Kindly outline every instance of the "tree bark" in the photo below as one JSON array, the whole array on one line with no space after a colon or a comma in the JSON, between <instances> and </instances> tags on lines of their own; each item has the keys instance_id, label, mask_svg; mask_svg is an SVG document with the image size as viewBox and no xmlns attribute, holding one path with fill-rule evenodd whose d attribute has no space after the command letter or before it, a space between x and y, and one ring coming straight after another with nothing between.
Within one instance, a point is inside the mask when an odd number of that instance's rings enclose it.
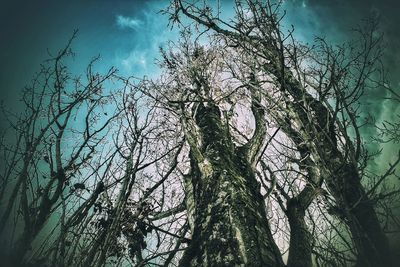
<instances>
[{"instance_id":1,"label":"tree bark","mask_svg":"<svg viewBox=\"0 0 400 267\"><path fill-rule=\"evenodd\" d=\"M287 206L286 215L288 219L290 228L290 235L289 254L288 258L287 267L312 267L312 241L313 243L312 235L309 231L306 224L305 219L305 212L311 203L315 196L316 190L311 185L307 185L297 196L292 198L288 201Z\"/></svg>"},{"instance_id":2,"label":"tree bark","mask_svg":"<svg viewBox=\"0 0 400 267\"><path fill-rule=\"evenodd\" d=\"M236 147L230 139L225 127L221 121L219 108L212 103L203 104L199 103L194 121L200 140L195 140L193 132L187 129L185 133L188 137L191 150L191 174L188 178L193 186L185 188L193 197L187 199L187 205L193 216L192 229L192 239L180 262L180 266L284 266L279 250L274 241L267 221L265 204L259 190L259 185L255 177L253 168L248 156L248 146Z\"/></svg>"}]
</instances>

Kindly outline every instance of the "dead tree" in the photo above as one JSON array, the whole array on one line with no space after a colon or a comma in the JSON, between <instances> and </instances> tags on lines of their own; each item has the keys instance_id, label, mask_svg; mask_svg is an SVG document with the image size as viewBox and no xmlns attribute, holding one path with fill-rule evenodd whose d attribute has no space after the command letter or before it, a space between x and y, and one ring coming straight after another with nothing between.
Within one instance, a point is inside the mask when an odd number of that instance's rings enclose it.
<instances>
[{"instance_id":1,"label":"dead tree","mask_svg":"<svg viewBox=\"0 0 400 267\"><path fill-rule=\"evenodd\" d=\"M58 211L65 208L65 203L78 191L84 193L91 190L87 182L93 174L89 167L100 166L105 164L107 158L97 158L95 163L93 158L102 152L101 144L105 144L105 140L112 124L119 115L117 111L107 112L107 105L112 105L115 99L113 93L104 91L104 84L115 77L115 69L111 68L106 74L95 73L92 69L96 59L89 63L85 77L72 77L65 63L66 58L72 55L70 46L75 34L65 48L60 51L44 64L31 85L24 90L22 100L25 107L22 114L18 115L11 113L8 109L4 109L5 114L8 119L10 128L3 146L5 165L1 189L1 199L5 206L1 214L0 229L3 233L4 239L9 241L12 250L5 252L11 254L13 264L17 265L25 260L33 252L31 245L51 217ZM17 231L14 237L10 236L5 232ZM13 225L14 219L18 223Z\"/></svg>"},{"instance_id":2,"label":"dead tree","mask_svg":"<svg viewBox=\"0 0 400 267\"><path fill-rule=\"evenodd\" d=\"M170 261L181 250L180 246L186 242L187 223L182 207L183 193L178 182L177 167L183 144L182 135L163 120L163 116L130 79L119 76L114 68L103 75L94 71L96 59L89 63L85 75L73 76L65 62L73 54L70 47L75 34L67 46L44 64L31 85L24 91L22 99L25 105L23 113L17 116L7 108L3 109L10 124L10 132L16 136L5 135L1 146L5 167L2 173L0 197L5 209L1 212L0 226L4 234L0 239L9 245L8 251L2 251L5 257L5 263L14 266L26 265L75 266L103 266L107 263L144 265L148 262ZM157 244L145 245L148 239L157 240ZM174 250L170 247L175 241L178 245ZM165 255L172 257L165 259Z\"/></svg>"},{"instance_id":3,"label":"dead tree","mask_svg":"<svg viewBox=\"0 0 400 267\"><path fill-rule=\"evenodd\" d=\"M263 98L276 104L277 109L271 113L277 122L286 128L288 136L293 132L297 132L301 138L297 142L299 151L305 151L315 164L319 180L323 179L344 215L343 219L350 229L358 254L358 264L362 266L391 265L389 247L370 198L362 184L362 172L368 158L363 150L360 129L360 123L357 119L356 103L367 87L374 83L373 78L377 70L376 66L381 55L380 39L374 32L374 25L366 32L362 32L360 43L354 43L347 48L341 47L335 50L321 39L313 50L299 44L293 40L292 28L285 34L281 25L282 18L281 1L235 1L235 19L231 22L221 20L217 12L213 12L212 7L198 2L193 3L177 0L172 2L170 8L165 12L170 14L172 22L179 24L182 15L188 18L205 30L214 32L214 36L240 53L246 53L257 62L256 67L265 77L269 77L275 85L276 90L263 92ZM297 139L296 135L290 138Z\"/></svg>"},{"instance_id":4,"label":"dead tree","mask_svg":"<svg viewBox=\"0 0 400 267\"><path fill-rule=\"evenodd\" d=\"M180 262L180 266L211 266L234 265L257 266L283 266L281 255L272 236L268 223L265 204L260 192L260 186L255 175L256 166L266 138L265 112L258 83L254 75L248 84L241 86L248 95L247 99L250 103L250 112L254 117L255 129L248 141L240 143L236 142L227 118L226 111L222 109L222 102L229 99L229 92L224 89L222 96L218 92L221 67L223 59L218 55L219 51L202 47L190 41L190 34L183 32L181 44L176 51L163 52L163 65L166 73L165 80L147 87L147 92L156 100L178 118L189 149L190 172L184 174L184 184L186 207L191 233L191 240Z\"/></svg>"}]
</instances>

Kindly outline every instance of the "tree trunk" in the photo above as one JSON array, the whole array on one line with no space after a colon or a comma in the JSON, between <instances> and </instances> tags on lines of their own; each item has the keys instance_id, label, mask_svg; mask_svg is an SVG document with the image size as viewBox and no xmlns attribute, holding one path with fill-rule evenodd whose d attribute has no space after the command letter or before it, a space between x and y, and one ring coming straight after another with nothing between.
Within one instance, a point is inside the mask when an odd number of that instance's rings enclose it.
<instances>
[{"instance_id":1,"label":"tree trunk","mask_svg":"<svg viewBox=\"0 0 400 267\"><path fill-rule=\"evenodd\" d=\"M290 239L289 254L288 258L287 267L312 267L312 235L309 231L306 224L305 219L305 212L315 197L316 191L313 186L307 185L301 192L300 194L295 197L290 199L287 204L286 215L288 219L290 227Z\"/></svg>"},{"instance_id":2,"label":"tree trunk","mask_svg":"<svg viewBox=\"0 0 400 267\"><path fill-rule=\"evenodd\" d=\"M371 201L366 194L358 172L358 167L346 160L344 155L339 151L335 134L335 130L331 127L327 127L329 121L334 121L328 110L321 102L314 100L308 100L317 115L313 127L300 133L304 136L311 134L314 141L312 145L307 148L315 159L320 159L316 165L322 172L328 187L332 193L337 203L339 209L341 209L344 221L349 228L351 234L358 254L357 258L358 266L392 266L389 245L385 235L382 230L378 218ZM306 117L300 106L292 105L292 112L297 115L299 122L304 125L308 125L309 121ZM288 78L286 82L291 91L296 92L300 97L300 86ZM322 134L313 132L313 128L321 131ZM310 94L304 93L305 97L311 99ZM352 151L348 151L344 153L355 153ZM292 138L293 134L289 133Z\"/></svg>"},{"instance_id":3,"label":"tree trunk","mask_svg":"<svg viewBox=\"0 0 400 267\"><path fill-rule=\"evenodd\" d=\"M187 205L192 214L192 239L179 265L182 266L284 266L279 250L274 241L267 221L265 204L259 190L259 185L256 180L252 166L248 160L246 147L236 148L230 139L225 127L221 122L219 108L210 102L206 108L203 104L199 104L194 122L200 138L201 142L194 142L193 134L186 129L191 150L191 175L189 179L193 186L186 188L187 193L194 196L187 199Z\"/></svg>"},{"instance_id":4,"label":"tree trunk","mask_svg":"<svg viewBox=\"0 0 400 267\"><path fill-rule=\"evenodd\" d=\"M335 193L335 197L343 211L358 253L357 266L393 266L388 242L384 233L381 227L372 203L366 194L361 182L356 168L347 163L337 171L337 176L334 176L333 183L328 183L329 188Z\"/></svg>"}]
</instances>

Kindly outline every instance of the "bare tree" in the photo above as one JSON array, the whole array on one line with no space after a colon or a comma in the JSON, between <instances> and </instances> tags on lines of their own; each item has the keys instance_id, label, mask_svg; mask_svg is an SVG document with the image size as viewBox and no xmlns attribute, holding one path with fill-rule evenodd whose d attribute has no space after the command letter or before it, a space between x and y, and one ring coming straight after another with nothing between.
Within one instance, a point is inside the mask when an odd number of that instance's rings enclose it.
<instances>
[{"instance_id":1,"label":"bare tree","mask_svg":"<svg viewBox=\"0 0 400 267\"><path fill-rule=\"evenodd\" d=\"M2 169L1 191L2 209L0 225L3 232L2 239L10 247L2 253L10 266L29 265L72 266L103 266L107 263L144 265L148 262L172 260L174 255L179 254L181 244L186 242L187 223L182 203L184 196L179 183L177 167L183 146L182 135L172 128L172 123L140 90L140 83L133 82L134 78L124 78L118 75L116 69L112 68L104 75L94 71L97 57L88 64L85 75L74 76L69 71L69 60L73 55L71 45L76 32L64 48L44 63L30 86L24 90L22 98L25 108L20 115L12 113L7 107L3 109L10 126L1 143L2 155L5 165ZM179 245L174 249L170 247L177 240ZM148 239L157 241L147 245Z\"/></svg>"},{"instance_id":2,"label":"bare tree","mask_svg":"<svg viewBox=\"0 0 400 267\"><path fill-rule=\"evenodd\" d=\"M222 110L223 102L229 99L225 94L233 93L222 87L219 93L218 86L222 82L223 60L218 49L208 49L190 42L190 34L183 31L181 43L177 51L163 52L163 64L168 74L167 79L153 86L157 90L150 96L157 100L179 118L182 130L189 148L190 172L185 173L184 178L186 205L191 233L191 240L180 262L180 266L200 266L236 265L245 264L251 266L283 266L281 255L274 241L267 221L265 204L260 192L260 186L256 179L255 170L266 136L266 129L264 121L265 108L261 102L260 93L255 77L250 84L240 86L248 96L244 101L250 101L251 111L255 118L255 130L246 142L236 142L230 128L227 112Z\"/></svg>"},{"instance_id":3,"label":"bare tree","mask_svg":"<svg viewBox=\"0 0 400 267\"><path fill-rule=\"evenodd\" d=\"M284 16L280 2L251 0L235 1L235 18L228 22L220 19L219 12L204 2L173 0L166 12L174 24L182 27L179 41L161 49L160 67L164 73L154 80L120 77L114 68L102 75L94 71L96 59L89 63L84 76L72 76L64 61L71 56L70 43L43 65L32 86L23 93L25 112L19 117L4 109L14 134L12 139L4 137L1 144L4 162L0 191L2 206L0 229L10 249L13 264L49 266L289 266L392 266L391 255L384 231L397 231L398 220L390 203L399 197L398 187L389 188L388 179L395 177L400 156L382 173L374 172L367 167L373 156L364 145L362 127L367 124L358 110L364 92L384 85L379 61L383 50L375 21L368 21L367 28L356 31L360 38L345 44L334 46L324 39L317 39L311 48L296 41L294 31L281 25ZM382 125L382 141L396 141L395 124Z\"/></svg>"},{"instance_id":4,"label":"bare tree","mask_svg":"<svg viewBox=\"0 0 400 267\"><path fill-rule=\"evenodd\" d=\"M166 12L171 15L171 22L179 24L181 14L206 31L212 30L215 38L242 54L247 54L246 63L254 65L257 72L274 85L275 89L263 91L262 97L276 104L276 109L268 110L274 119L297 145L299 152L304 155L304 160L308 158L307 166L315 168L314 175L309 175L311 184L325 183L352 234L358 255L358 264L362 266L391 265L390 249L373 206L372 200L362 185L361 180L366 163L369 158L367 150L363 150L360 129L363 123L358 120L357 106L359 98L367 88L376 85L375 76L380 71L377 67L382 54L381 39L375 30L376 26L375 22L369 23L370 28L365 31L360 31L361 41L356 41L348 45L335 48L322 39L317 40L316 46L311 49L299 44L294 40L292 28L286 34L281 24L284 14L280 11L282 1L236 1L235 10L235 17L231 22L224 21L220 18L218 10L214 12L211 6L204 3L175 0Z\"/></svg>"},{"instance_id":5,"label":"bare tree","mask_svg":"<svg viewBox=\"0 0 400 267\"><path fill-rule=\"evenodd\" d=\"M113 68L103 75L91 71L96 59L89 63L85 77L71 77L65 62L66 58L72 55L70 46L75 34L64 48L44 64L30 86L25 89L22 98L25 108L24 113L20 116L12 114L5 109L6 115L9 120L14 136L3 143L6 164L2 181L1 194L2 202L6 205L1 215L0 228L3 232L5 228L18 233L14 236L18 239L14 244L13 255L16 264L21 261L30 249L32 243L46 224L51 215L62 206L65 210L65 200L69 199L75 192L89 190L84 183L97 175L89 167L95 167L99 168L107 162L107 156L103 161L98 158L93 159L95 155L103 152L101 145L105 145L107 135L114 120L118 117L119 113L114 111L108 112L108 108L115 100L113 93L104 91L104 84L114 78L116 72ZM17 220L17 224L13 226L7 224L12 224L12 220ZM7 190L12 193L6 195Z\"/></svg>"}]
</instances>

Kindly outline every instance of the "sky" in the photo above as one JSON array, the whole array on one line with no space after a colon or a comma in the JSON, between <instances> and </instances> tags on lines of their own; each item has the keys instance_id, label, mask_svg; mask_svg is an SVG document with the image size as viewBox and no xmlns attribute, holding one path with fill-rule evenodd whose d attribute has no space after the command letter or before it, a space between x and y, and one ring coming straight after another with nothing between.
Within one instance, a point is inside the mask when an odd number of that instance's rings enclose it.
<instances>
[{"instance_id":1,"label":"sky","mask_svg":"<svg viewBox=\"0 0 400 267\"><path fill-rule=\"evenodd\" d=\"M165 8L168 4L168 0L39 0L32 1L16 0L0 0L0 99L11 106L18 107L18 101L21 88L30 81L42 61L48 57L48 51L55 53L59 49L63 47L75 29L79 30L78 37L73 44L73 48L76 53L74 68L78 71L83 69L92 57L100 55L102 60L97 64L98 70L105 70L114 66L124 75L156 77L159 72L153 62L159 55L159 48L169 40L177 40L177 31L171 31L166 17L158 13L160 9ZM400 17L397 12L400 8L400 1L396 0L286 0L284 5L287 10L287 20L295 26L297 35L306 41L311 41L315 35L322 35L333 42L347 39L352 37L351 29L360 24L361 20L372 13L380 15L381 28L385 35L387 50L383 61L389 70L391 84L394 89L400 91L400 68L398 62L400 62L400 27ZM371 93L365 100L369 106L363 111L373 113L379 121L392 120L400 113L400 107L396 104L382 100L386 93L382 90ZM389 147L380 161L385 162L391 159L395 148ZM226 6L234 0L220 0ZM375 134L373 129L369 129L367 134ZM218 0L208 0L214 3Z\"/></svg>"},{"instance_id":2,"label":"sky","mask_svg":"<svg viewBox=\"0 0 400 267\"><path fill-rule=\"evenodd\" d=\"M123 1L89 0L79 1L75 0L65 1L38 0L34 1L12 0L4 0L0 9L0 67L0 85L2 98L9 100L15 99L18 92L30 78L44 59L48 58L47 49L54 52L63 47L75 29L79 30L78 37L73 44L73 49L77 54L75 66L86 65L89 59L100 54L102 59L98 67L104 70L114 65L123 72L129 72L141 76L148 72L148 68L156 55L159 45L168 38L169 32L157 13L161 1Z\"/></svg>"}]
</instances>

